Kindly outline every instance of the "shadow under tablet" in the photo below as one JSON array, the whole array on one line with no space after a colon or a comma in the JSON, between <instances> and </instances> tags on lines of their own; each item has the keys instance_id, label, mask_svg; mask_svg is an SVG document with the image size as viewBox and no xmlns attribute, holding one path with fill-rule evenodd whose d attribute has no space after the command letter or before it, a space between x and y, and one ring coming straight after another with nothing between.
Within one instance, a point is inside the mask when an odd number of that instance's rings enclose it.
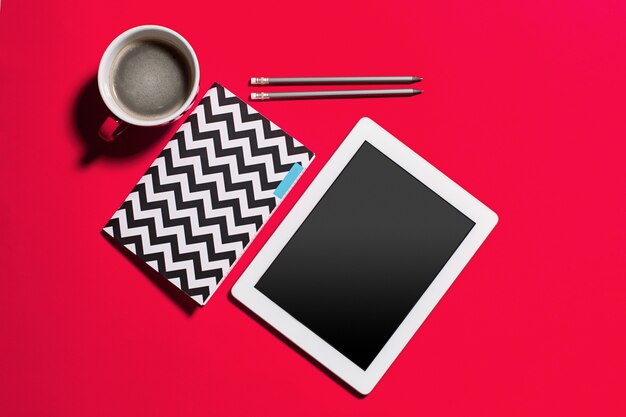
<instances>
[{"instance_id":1,"label":"shadow under tablet","mask_svg":"<svg viewBox=\"0 0 626 417\"><path fill-rule=\"evenodd\" d=\"M474 222L366 141L254 287L365 371L473 227Z\"/></svg>"}]
</instances>

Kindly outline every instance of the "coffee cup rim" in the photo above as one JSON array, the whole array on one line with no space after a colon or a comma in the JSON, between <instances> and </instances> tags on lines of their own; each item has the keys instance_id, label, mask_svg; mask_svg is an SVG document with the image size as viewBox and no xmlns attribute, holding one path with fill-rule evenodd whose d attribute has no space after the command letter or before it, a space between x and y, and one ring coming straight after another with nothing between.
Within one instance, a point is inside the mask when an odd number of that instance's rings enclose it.
<instances>
[{"instance_id":1,"label":"coffee cup rim","mask_svg":"<svg viewBox=\"0 0 626 417\"><path fill-rule=\"evenodd\" d=\"M196 97L199 89L199 79L200 73L198 60L194 50L187 40L175 31L166 27L157 25L141 25L129 29L120 34L109 44L100 61L98 72L98 87L102 98L109 110L119 119L130 124L138 126L157 126L167 124L177 119L188 110ZM157 119L148 120L135 117L122 109L114 99L111 92L110 79L110 70L114 56L129 38L139 33L148 31L153 30L166 33L180 41L188 50L193 66L193 87L186 100L177 111L167 116Z\"/></svg>"}]
</instances>

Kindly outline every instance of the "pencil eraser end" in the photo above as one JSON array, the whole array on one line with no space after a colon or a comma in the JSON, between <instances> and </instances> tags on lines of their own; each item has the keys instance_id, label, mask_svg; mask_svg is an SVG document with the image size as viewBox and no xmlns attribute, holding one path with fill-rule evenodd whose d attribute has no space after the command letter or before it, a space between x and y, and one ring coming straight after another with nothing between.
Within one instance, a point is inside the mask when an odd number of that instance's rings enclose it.
<instances>
[{"instance_id":1,"label":"pencil eraser end","mask_svg":"<svg viewBox=\"0 0 626 417\"><path fill-rule=\"evenodd\" d=\"M256 100L258 99L257 94L258 93L253 92L252 94L251 92L250 99L252 100Z\"/></svg>"},{"instance_id":2,"label":"pencil eraser end","mask_svg":"<svg viewBox=\"0 0 626 417\"><path fill-rule=\"evenodd\" d=\"M257 79L256 77L252 77L250 80L250 85L257 85Z\"/></svg>"}]
</instances>

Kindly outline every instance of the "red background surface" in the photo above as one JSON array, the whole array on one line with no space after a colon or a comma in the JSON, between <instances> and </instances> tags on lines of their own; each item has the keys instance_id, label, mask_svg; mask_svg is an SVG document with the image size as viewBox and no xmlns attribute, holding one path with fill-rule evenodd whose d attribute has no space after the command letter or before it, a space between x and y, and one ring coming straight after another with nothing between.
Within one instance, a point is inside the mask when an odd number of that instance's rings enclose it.
<instances>
[{"instance_id":1,"label":"red background surface","mask_svg":"<svg viewBox=\"0 0 626 417\"><path fill-rule=\"evenodd\" d=\"M0 177L2 181L0 212L0 256L2 260L0 298L0 414L7 416L189 416L193 415L286 416L478 415L483 416L625 415L626 336L625 188L626 1L541 1L537 0L304 2L110 1L106 2L3 0L0 15ZM231 286L358 119L364 115L374 119L498 213L501 222L373 392L366 398L356 397L239 308L227 297ZM99 59L110 40L129 27L149 23L167 25L187 37L200 57L202 92L216 79L243 98L252 90L245 84L250 76L417 74L424 77L422 96L398 99L276 102L256 104L259 110L316 152L318 157L209 304L195 310L160 280L146 274L103 237L100 230L176 128L130 131L121 142L110 145L98 142L95 132L105 113L94 82Z\"/></svg>"}]
</instances>

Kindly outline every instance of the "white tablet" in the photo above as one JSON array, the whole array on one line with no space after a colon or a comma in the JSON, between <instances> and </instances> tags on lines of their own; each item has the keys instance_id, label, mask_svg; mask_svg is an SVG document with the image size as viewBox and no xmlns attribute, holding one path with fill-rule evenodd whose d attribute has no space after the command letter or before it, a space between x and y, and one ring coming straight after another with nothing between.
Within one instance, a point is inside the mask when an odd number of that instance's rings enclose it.
<instances>
[{"instance_id":1,"label":"white tablet","mask_svg":"<svg viewBox=\"0 0 626 417\"><path fill-rule=\"evenodd\" d=\"M360 120L255 258L232 289L234 297L320 363L363 395L369 393L380 379L497 223L496 214L371 120L365 118Z\"/></svg>"}]
</instances>

